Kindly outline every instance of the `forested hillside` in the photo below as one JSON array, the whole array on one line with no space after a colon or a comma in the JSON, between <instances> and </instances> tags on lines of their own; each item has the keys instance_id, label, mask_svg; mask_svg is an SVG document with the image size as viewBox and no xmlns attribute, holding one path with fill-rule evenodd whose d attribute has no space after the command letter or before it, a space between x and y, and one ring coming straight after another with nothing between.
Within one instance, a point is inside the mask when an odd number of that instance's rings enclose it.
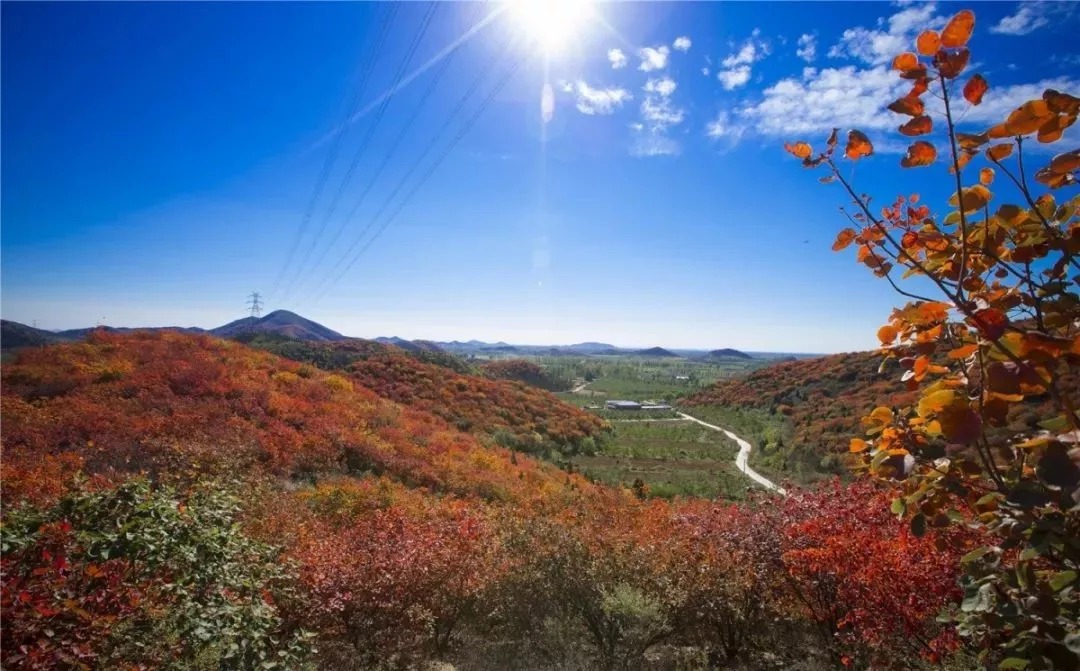
<instances>
[{"instance_id":1,"label":"forested hillside","mask_svg":"<svg viewBox=\"0 0 1080 671\"><path fill-rule=\"evenodd\" d=\"M283 340L256 340L253 344L286 357L345 374L354 382L386 398L435 414L462 430L493 438L502 446L534 454L562 454L591 453L604 434L606 423L594 415L563 403L547 392L520 382L487 378L462 372L461 360L451 354L424 351L408 352L396 347L365 340L352 339L335 343L317 343Z\"/></svg>"},{"instance_id":2,"label":"forested hillside","mask_svg":"<svg viewBox=\"0 0 1080 671\"><path fill-rule=\"evenodd\" d=\"M883 660L958 654L952 630L932 617L955 596L955 560L881 511L888 492L868 484L739 508L702 500L641 501L629 490L603 488L459 429L429 413L387 400L358 383L367 376L380 385L388 380L363 368L334 373L214 337L161 332L116 335L100 332L83 343L28 349L3 368L4 461L3 666L33 669L211 664L215 668L409 668L426 659L450 660L460 669L641 668L734 663L753 668L797 661L822 669L846 659ZM915 570L938 577L939 590L894 586L841 561L857 547L879 571ZM420 389L434 373L392 353L375 366ZM440 395L507 394L524 386L484 380L459 388L454 380ZM895 629L916 632L927 647L910 649L884 634ZM497 395L507 421L533 421ZM906 550L895 553L898 533Z\"/></svg>"}]
</instances>

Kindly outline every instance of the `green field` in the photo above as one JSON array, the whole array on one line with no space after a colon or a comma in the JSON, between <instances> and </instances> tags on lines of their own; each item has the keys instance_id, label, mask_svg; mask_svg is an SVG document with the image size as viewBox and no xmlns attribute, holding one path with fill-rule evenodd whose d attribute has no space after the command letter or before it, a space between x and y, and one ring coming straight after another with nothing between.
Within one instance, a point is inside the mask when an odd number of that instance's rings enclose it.
<instances>
[{"instance_id":1,"label":"green field","mask_svg":"<svg viewBox=\"0 0 1080 671\"><path fill-rule=\"evenodd\" d=\"M763 475L777 482L786 479L802 484L808 484L832 477L829 473L824 473L818 468L820 457L810 451L792 451L791 447L793 439L793 427L782 415L771 414L761 409L718 406L696 406L685 410L701 420L729 429L753 445L748 464Z\"/></svg>"},{"instance_id":2,"label":"green field","mask_svg":"<svg viewBox=\"0 0 1080 671\"><path fill-rule=\"evenodd\" d=\"M573 460L574 466L588 477L609 484L631 486L637 478L645 482L651 495L660 497L691 496L712 498L739 499L744 497L750 481L735 468L733 461L738 447L724 435L688 421L674 420L651 421L612 421L613 434L604 444L600 454L589 457L578 457Z\"/></svg>"},{"instance_id":3,"label":"green field","mask_svg":"<svg viewBox=\"0 0 1080 671\"><path fill-rule=\"evenodd\" d=\"M679 358L648 358L637 356L622 355L581 357L549 356L532 358L553 377L570 381L590 381L587 390L598 400L611 399L644 400L648 399L670 401L721 380L744 375L751 371L770 364L768 360L748 360L736 359L708 362Z\"/></svg>"}]
</instances>

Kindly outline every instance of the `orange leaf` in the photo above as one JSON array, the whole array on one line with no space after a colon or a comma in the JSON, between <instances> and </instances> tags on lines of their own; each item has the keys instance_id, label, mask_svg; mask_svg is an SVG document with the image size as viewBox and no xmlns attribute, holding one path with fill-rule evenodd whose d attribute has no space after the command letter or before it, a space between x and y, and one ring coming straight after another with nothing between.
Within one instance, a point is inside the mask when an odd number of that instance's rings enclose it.
<instances>
[{"instance_id":1,"label":"orange leaf","mask_svg":"<svg viewBox=\"0 0 1080 671\"><path fill-rule=\"evenodd\" d=\"M856 160L862 157L873 154L873 146L865 134L857 130L850 130L848 133L848 139L845 154L849 159Z\"/></svg>"},{"instance_id":2,"label":"orange leaf","mask_svg":"<svg viewBox=\"0 0 1080 671\"><path fill-rule=\"evenodd\" d=\"M849 451L852 453L860 453L868 449L869 445L865 440L858 438L852 438L850 442Z\"/></svg>"},{"instance_id":3,"label":"orange leaf","mask_svg":"<svg viewBox=\"0 0 1080 671\"><path fill-rule=\"evenodd\" d=\"M952 52L940 51L935 59L935 63L942 76L947 79L952 79L958 76L967 66L971 52L965 48Z\"/></svg>"},{"instance_id":4,"label":"orange leaf","mask_svg":"<svg viewBox=\"0 0 1080 671\"><path fill-rule=\"evenodd\" d=\"M930 116L923 115L914 118L899 127L899 132L904 135L909 137L923 135L931 132L932 128L932 120Z\"/></svg>"},{"instance_id":5,"label":"orange leaf","mask_svg":"<svg viewBox=\"0 0 1080 671\"><path fill-rule=\"evenodd\" d=\"M955 192L948 201L950 205L961 208L964 213L970 213L982 209L992 198L992 193L984 186L980 184L961 189L959 198Z\"/></svg>"},{"instance_id":6,"label":"orange leaf","mask_svg":"<svg viewBox=\"0 0 1080 671\"><path fill-rule=\"evenodd\" d=\"M1051 143L1059 140L1062 136L1064 130L1075 123L1077 117L1073 116L1056 115L1039 128L1037 136L1038 141L1042 143Z\"/></svg>"},{"instance_id":7,"label":"orange leaf","mask_svg":"<svg viewBox=\"0 0 1080 671\"><path fill-rule=\"evenodd\" d=\"M793 144L789 143L784 143L784 149L799 159L807 159L812 153L812 148L807 142L798 142Z\"/></svg>"},{"instance_id":8,"label":"orange leaf","mask_svg":"<svg viewBox=\"0 0 1080 671\"><path fill-rule=\"evenodd\" d=\"M934 56L940 48L941 44L939 34L933 30L926 30L919 35L916 40L916 46L919 53L925 56Z\"/></svg>"},{"instance_id":9,"label":"orange leaf","mask_svg":"<svg viewBox=\"0 0 1080 671\"><path fill-rule=\"evenodd\" d=\"M967 43L972 34L975 22L975 16L973 12L969 10L962 10L952 17L943 30L940 36L940 42L943 47L953 48L962 47Z\"/></svg>"},{"instance_id":10,"label":"orange leaf","mask_svg":"<svg viewBox=\"0 0 1080 671\"><path fill-rule=\"evenodd\" d=\"M877 336L882 345L890 345L895 341L898 335L898 332L896 328L890 324L887 324L878 329Z\"/></svg>"},{"instance_id":11,"label":"orange leaf","mask_svg":"<svg viewBox=\"0 0 1080 671\"><path fill-rule=\"evenodd\" d=\"M1046 89L1042 97L1047 103L1050 110L1055 113L1075 116L1080 115L1080 99L1071 95L1062 93L1053 89Z\"/></svg>"},{"instance_id":12,"label":"orange leaf","mask_svg":"<svg viewBox=\"0 0 1080 671\"><path fill-rule=\"evenodd\" d=\"M893 68L902 72L914 70L920 67L917 54L910 52L904 52L895 57L892 64Z\"/></svg>"},{"instance_id":13,"label":"orange leaf","mask_svg":"<svg viewBox=\"0 0 1080 671\"><path fill-rule=\"evenodd\" d=\"M929 358L924 355L917 357L913 367L914 378L921 381L928 371L930 364Z\"/></svg>"},{"instance_id":14,"label":"orange leaf","mask_svg":"<svg viewBox=\"0 0 1080 671\"><path fill-rule=\"evenodd\" d=\"M1013 144L1008 143L1006 144L1000 144L989 147L986 151L986 155L988 159L994 162L997 162L1011 155L1013 151Z\"/></svg>"},{"instance_id":15,"label":"orange leaf","mask_svg":"<svg viewBox=\"0 0 1080 671\"><path fill-rule=\"evenodd\" d=\"M995 174L993 169L988 167L980 169L979 177L980 183L986 186L990 185L992 183Z\"/></svg>"},{"instance_id":16,"label":"orange leaf","mask_svg":"<svg viewBox=\"0 0 1080 671\"><path fill-rule=\"evenodd\" d=\"M984 336L991 340L996 340L1003 334L1008 323L1008 319L1003 312L995 308L986 308L976 311L974 314L975 325Z\"/></svg>"},{"instance_id":17,"label":"orange leaf","mask_svg":"<svg viewBox=\"0 0 1080 671\"><path fill-rule=\"evenodd\" d=\"M948 357L951 359L962 359L966 358L977 351L980 347L976 344L969 344L952 350L948 352Z\"/></svg>"},{"instance_id":18,"label":"orange leaf","mask_svg":"<svg viewBox=\"0 0 1080 671\"><path fill-rule=\"evenodd\" d=\"M924 113L925 107L921 99L917 97L906 96L895 101L888 106L888 109L899 114L905 114L914 117L920 116Z\"/></svg>"},{"instance_id":19,"label":"orange leaf","mask_svg":"<svg viewBox=\"0 0 1080 671\"><path fill-rule=\"evenodd\" d=\"M839 251L849 246L856 236L856 232L850 228L844 228L838 235L832 247L832 251Z\"/></svg>"},{"instance_id":20,"label":"orange leaf","mask_svg":"<svg viewBox=\"0 0 1080 671\"><path fill-rule=\"evenodd\" d=\"M916 80L911 91L908 93L908 97L919 97L928 90L929 84L929 80L926 76L916 79Z\"/></svg>"},{"instance_id":21,"label":"orange leaf","mask_svg":"<svg viewBox=\"0 0 1080 671\"><path fill-rule=\"evenodd\" d=\"M1003 125L1006 136L1016 136L1025 135L1036 131L1045 123L1051 119L1052 115L1046 102L1042 100L1032 100L1025 103L1012 112Z\"/></svg>"},{"instance_id":22,"label":"orange leaf","mask_svg":"<svg viewBox=\"0 0 1080 671\"><path fill-rule=\"evenodd\" d=\"M907 154L901 161L901 165L906 168L930 165L935 160L937 155L936 148L931 143L924 141L917 141L907 148Z\"/></svg>"},{"instance_id":23,"label":"orange leaf","mask_svg":"<svg viewBox=\"0 0 1080 671\"><path fill-rule=\"evenodd\" d=\"M913 231L908 231L902 236L901 244L904 249L909 249L917 245L919 241L919 235Z\"/></svg>"},{"instance_id":24,"label":"orange leaf","mask_svg":"<svg viewBox=\"0 0 1080 671\"><path fill-rule=\"evenodd\" d=\"M961 147L965 149L977 149L988 142L989 136L985 133L976 135L963 133L957 133L956 138Z\"/></svg>"},{"instance_id":25,"label":"orange leaf","mask_svg":"<svg viewBox=\"0 0 1080 671\"><path fill-rule=\"evenodd\" d=\"M963 91L964 98L973 105L979 105L984 95L988 89L988 84L981 74L974 74L965 85Z\"/></svg>"}]
</instances>

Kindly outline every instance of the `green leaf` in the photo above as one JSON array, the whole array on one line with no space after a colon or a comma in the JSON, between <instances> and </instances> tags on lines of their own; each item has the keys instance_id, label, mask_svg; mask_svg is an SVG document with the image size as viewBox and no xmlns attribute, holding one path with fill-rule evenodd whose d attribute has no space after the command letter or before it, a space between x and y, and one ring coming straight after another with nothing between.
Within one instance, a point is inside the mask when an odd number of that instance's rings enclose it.
<instances>
[{"instance_id":1,"label":"green leaf","mask_svg":"<svg viewBox=\"0 0 1080 671\"><path fill-rule=\"evenodd\" d=\"M891 508L892 513L900 517L904 515L906 508L906 506L902 498L897 498L892 501Z\"/></svg>"},{"instance_id":2,"label":"green leaf","mask_svg":"<svg viewBox=\"0 0 1080 671\"><path fill-rule=\"evenodd\" d=\"M1017 658L1016 657L1004 659L998 666L999 669L1026 669L1029 665L1029 661L1021 658Z\"/></svg>"},{"instance_id":3,"label":"green leaf","mask_svg":"<svg viewBox=\"0 0 1080 671\"><path fill-rule=\"evenodd\" d=\"M1055 574L1050 580L1050 586L1055 592L1060 591L1077 580L1078 574L1076 570L1067 570Z\"/></svg>"}]
</instances>

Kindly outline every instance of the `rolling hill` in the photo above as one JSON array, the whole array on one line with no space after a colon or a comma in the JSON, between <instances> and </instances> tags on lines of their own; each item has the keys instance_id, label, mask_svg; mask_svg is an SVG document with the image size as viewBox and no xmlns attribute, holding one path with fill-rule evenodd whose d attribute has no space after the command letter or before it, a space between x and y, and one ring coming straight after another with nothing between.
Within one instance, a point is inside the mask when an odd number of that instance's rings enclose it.
<instances>
[{"instance_id":1,"label":"rolling hill","mask_svg":"<svg viewBox=\"0 0 1080 671\"><path fill-rule=\"evenodd\" d=\"M708 352L702 359L705 361L718 361L735 359L746 360L752 360L754 357L741 351L730 348L723 348Z\"/></svg>"},{"instance_id":2,"label":"rolling hill","mask_svg":"<svg viewBox=\"0 0 1080 671\"><path fill-rule=\"evenodd\" d=\"M566 473L527 458L511 459L511 453L419 408L392 402L355 382L364 375L341 376L216 337L147 331L134 334L93 333L84 344L24 349L3 370L2 398L5 500L40 499L60 494L76 471L107 481L118 481L137 471L178 474L193 470L210 473L261 473L294 479L310 479L335 474L381 473L401 482L464 494L505 497L566 481ZM402 355L389 359L402 369L418 366L416 377L433 371ZM534 421L555 423L556 417L533 405ZM493 422L504 422L487 403ZM497 383L481 379L488 392ZM457 388L443 387L448 396Z\"/></svg>"},{"instance_id":3,"label":"rolling hill","mask_svg":"<svg viewBox=\"0 0 1080 671\"><path fill-rule=\"evenodd\" d=\"M646 349L634 351L633 355L652 358L679 358L679 355L661 347L657 346Z\"/></svg>"},{"instance_id":4,"label":"rolling hill","mask_svg":"<svg viewBox=\"0 0 1080 671\"><path fill-rule=\"evenodd\" d=\"M562 402L548 392L518 381L495 379L468 374L453 364L459 360L446 353L407 352L394 346L358 339L350 339L332 343L277 339L253 340L252 345L291 359L345 374L356 384L372 390L383 397L436 415L458 428L493 440L501 445L533 454L592 452L596 442L606 434L607 424L594 415Z\"/></svg>"},{"instance_id":5,"label":"rolling hill","mask_svg":"<svg viewBox=\"0 0 1080 671\"><path fill-rule=\"evenodd\" d=\"M231 338L251 334L273 334L301 340L318 341L335 341L347 339L342 334L292 312L284 310L278 310L259 318L249 317L237 320L210 330L210 334L225 338Z\"/></svg>"},{"instance_id":6,"label":"rolling hill","mask_svg":"<svg viewBox=\"0 0 1080 671\"><path fill-rule=\"evenodd\" d=\"M846 474L845 459L850 439L863 435L861 418L878 406L903 407L916 399L916 392L904 390L895 360L880 371L882 357L874 352L855 352L782 362L757 370L742 378L722 381L682 399L681 403L731 426L759 447L751 454L751 462L779 476L790 476L803 481L813 481L825 475ZM1032 398L1027 403L1012 408L1008 420L1010 430L1038 430L1037 421L1049 411L1039 406L1046 399ZM1077 379L1066 376L1061 382L1074 396L1080 392Z\"/></svg>"},{"instance_id":7,"label":"rolling hill","mask_svg":"<svg viewBox=\"0 0 1080 671\"><path fill-rule=\"evenodd\" d=\"M4 349L11 349L32 346L39 346L62 341L62 337L55 333L39 329L9 320L0 320L0 346Z\"/></svg>"}]
</instances>

